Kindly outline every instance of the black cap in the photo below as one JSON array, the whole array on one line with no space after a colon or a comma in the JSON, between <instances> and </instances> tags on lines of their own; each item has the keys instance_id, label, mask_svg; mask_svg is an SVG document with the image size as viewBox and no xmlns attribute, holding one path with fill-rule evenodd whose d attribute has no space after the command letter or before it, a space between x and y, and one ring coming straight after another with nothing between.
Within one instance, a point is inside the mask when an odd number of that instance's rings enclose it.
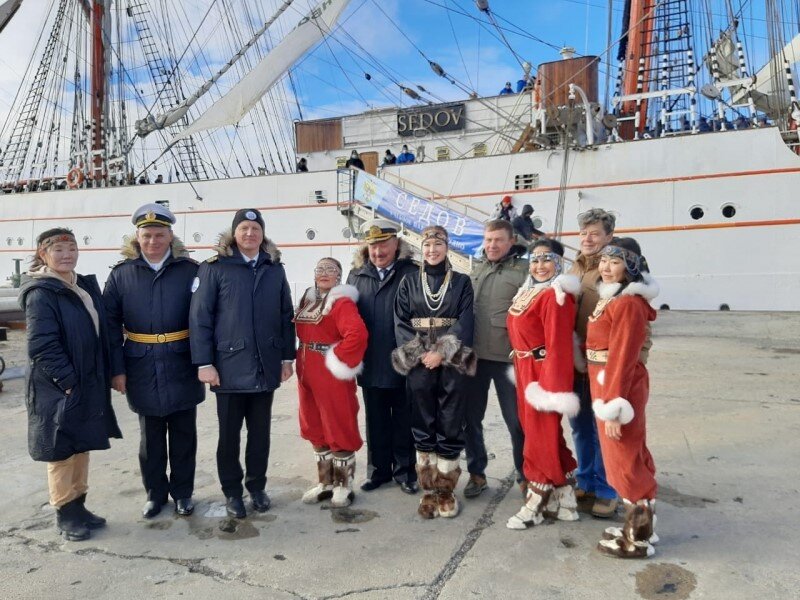
<instances>
[{"instance_id":1,"label":"black cap","mask_svg":"<svg viewBox=\"0 0 800 600\"><path fill-rule=\"evenodd\" d=\"M256 209L251 208L249 209L241 209L237 211L233 219L231 231L234 232L240 223L246 221L251 221L259 224L263 232L265 228L264 221L260 212Z\"/></svg>"}]
</instances>

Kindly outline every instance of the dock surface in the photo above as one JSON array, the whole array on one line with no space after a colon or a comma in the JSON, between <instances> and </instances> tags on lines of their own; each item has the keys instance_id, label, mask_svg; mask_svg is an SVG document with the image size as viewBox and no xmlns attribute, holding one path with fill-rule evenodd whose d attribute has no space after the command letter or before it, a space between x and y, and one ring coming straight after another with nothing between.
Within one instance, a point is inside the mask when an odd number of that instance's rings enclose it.
<instances>
[{"instance_id":1,"label":"dock surface","mask_svg":"<svg viewBox=\"0 0 800 600\"><path fill-rule=\"evenodd\" d=\"M92 599L209 598L447 600L479 598L610 599L740 599L797 597L800 589L800 378L800 314L660 312L654 327L654 345L650 355L651 396L648 408L648 441L658 469L658 531L661 541L653 558L641 561L616 560L599 555L594 548L607 522L583 514L579 523L549 522L525 531L508 531L504 522L521 507L521 493L511 479L510 442L495 398L491 398L484 426L491 460L487 472L490 488L475 500L465 500L461 492L468 476L462 475L458 490L463 512L455 519L420 520L415 511L419 497L404 495L394 483L369 493L359 491L350 510L302 505L300 498L317 474L310 445L299 437L295 379L275 393L268 489L272 499L271 511L236 522L226 518L215 466L217 427L214 395L210 393L198 412L199 443L194 516L176 517L170 504L156 519L144 520L140 511L146 500L138 470L139 423L122 396L114 393L114 404L125 438L114 442L111 450L92 453L87 506L110 522L85 542L64 542L55 532L53 510L48 506L45 464L32 462L27 452L24 380L5 381L0 403L0 598L73 598ZM24 365L24 332L10 331L9 342L0 342L0 352L10 367ZM366 447L358 453L356 484L365 479Z\"/></svg>"}]
</instances>

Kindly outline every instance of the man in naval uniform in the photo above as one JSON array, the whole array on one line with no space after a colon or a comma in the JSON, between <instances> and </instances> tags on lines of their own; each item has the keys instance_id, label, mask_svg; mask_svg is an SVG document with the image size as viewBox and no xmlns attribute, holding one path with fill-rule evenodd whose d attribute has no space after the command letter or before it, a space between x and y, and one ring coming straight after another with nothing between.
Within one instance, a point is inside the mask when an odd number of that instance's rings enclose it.
<instances>
[{"instance_id":1,"label":"man in naval uniform","mask_svg":"<svg viewBox=\"0 0 800 600\"><path fill-rule=\"evenodd\" d=\"M145 519L158 515L170 495L174 499L176 512L187 517L195 508L192 500L197 450L196 405L204 400L205 387L197 380L189 349L189 311L192 283L196 277L198 266L171 230L176 218L167 208L158 204L146 204L135 211L132 218L137 232L121 248L124 258L112 270L104 290L104 299L108 316L112 362L112 388L126 395L131 409L139 415L141 435L139 454L140 469L147 497L143 512ZM167 477L167 462L171 471Z\"/></svg>"},{"instance_id":2,"label":"man in naval uniform","mask_svg":"<svg viewBox=\"0 0 800 600\"><path fill-rule=\"evenodd\" d=\"M365 243L357 251L346 282L359 290L358 309L369 333L368 347L364 359L364 370L358 377L365 405L368 454L367 478L361 485L362 490L371 491L394 479L405 493L414 494L418 491L413 442L411 431L411 404L405 389L405 379L391 367L391 353L396 347L394 331L394 303L399 283L406 274L418 272L418 267L411 259L412 252L408 244L397 238L398 227L386 219L375 219L365 223L362 228Z\"/></svg>"},{"instance_id":3,"label":"man in naval uniform","mask_svg":"<svg viewBox=\"0 0 800 600\"><path fill-rule=\"evenodd\" d=\"M217 396L217 411L219 422L219 438L217 450L217 468L228 514L238 519L247 516L242 494L246 486L252 507L256 512L266 512L271 505L266 490L273 392L293 374L292 364L295 357L295 331L289 286L278 249L264 234L264 223L261 213L255 209L243 209L236 212L230 229L220 237L216 254L201 264L194 285L190 313L191 351L200 381L209 384ZM239 459L242 423L248 425L244 472Z\"/></svg>"}]
</instances>

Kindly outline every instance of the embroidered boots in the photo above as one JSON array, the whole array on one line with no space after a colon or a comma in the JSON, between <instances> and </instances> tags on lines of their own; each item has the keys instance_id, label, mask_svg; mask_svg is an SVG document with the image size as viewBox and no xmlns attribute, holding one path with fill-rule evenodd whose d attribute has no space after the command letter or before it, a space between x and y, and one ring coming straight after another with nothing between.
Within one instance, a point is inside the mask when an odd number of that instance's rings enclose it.
<instances>
[{"instance_id":1,"label":"embroidered boots","mask_svg":"<svg viewBox=\"0 0 800 600\"><path fill-rule=\"evenodd\" d=\"M334 478L332 453L328 450L314 453L317 466L319 483L304 493L302 497L302 502L306 504L313 504L330 499L333 495L333 476Z\"/></svg>"},{"instance_id":2,"label":"embroidered boots","mask_svg":"<svg viewBox=\"0 0 800 600\"><path fill-rule=\"evenodd\" d=\"M597 547L599 551L603 554L617 558L648 558L655 554L654 544L658 542L658 537L654 530L655 524L655 500L639 500L636 504L624 498L625 516L625 521L622 528L610 527L606 529Z\"/></svg>"}]
</instances>

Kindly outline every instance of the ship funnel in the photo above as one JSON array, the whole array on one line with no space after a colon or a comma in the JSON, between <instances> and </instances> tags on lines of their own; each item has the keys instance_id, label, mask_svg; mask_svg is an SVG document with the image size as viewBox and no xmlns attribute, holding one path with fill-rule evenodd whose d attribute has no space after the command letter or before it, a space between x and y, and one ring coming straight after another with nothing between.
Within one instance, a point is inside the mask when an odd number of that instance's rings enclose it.
<instances>
[{"instance_id":1,"label":"ship funnel","mask_svg":"<svg viewBox=\"0 0 800 600\"><path fill-rule=\"evenodd\" d=\"M562 58L566 60L571 59L575 57L576 51L574 47L569 46L563 47L560 51Z\"/></svg>"}]
</instances>

